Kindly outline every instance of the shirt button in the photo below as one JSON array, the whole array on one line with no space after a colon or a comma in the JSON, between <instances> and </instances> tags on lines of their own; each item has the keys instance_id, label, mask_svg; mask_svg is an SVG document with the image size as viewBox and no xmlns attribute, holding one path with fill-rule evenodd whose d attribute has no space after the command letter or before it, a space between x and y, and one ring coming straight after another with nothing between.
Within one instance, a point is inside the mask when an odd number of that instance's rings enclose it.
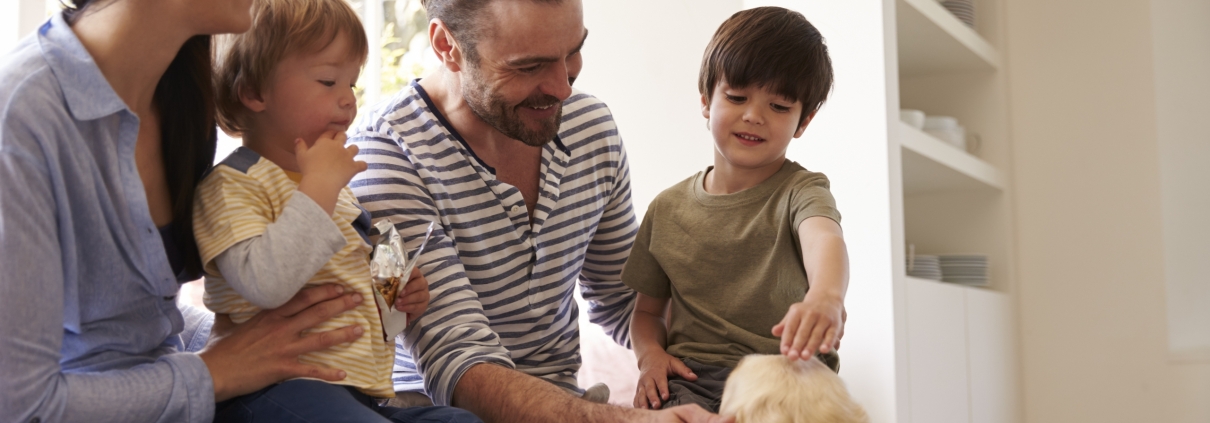
<instances>
[{"instance_id":1,"label":"shirt button","mask_svg":"<svg viewBox=\"0 0 1210 423\"><path fill-rule=\"evenodd\" d=\"M516 205L514 205L510 210L511 213L517 213L520 209L520 207Z\"/></svg>"}]
</instances>

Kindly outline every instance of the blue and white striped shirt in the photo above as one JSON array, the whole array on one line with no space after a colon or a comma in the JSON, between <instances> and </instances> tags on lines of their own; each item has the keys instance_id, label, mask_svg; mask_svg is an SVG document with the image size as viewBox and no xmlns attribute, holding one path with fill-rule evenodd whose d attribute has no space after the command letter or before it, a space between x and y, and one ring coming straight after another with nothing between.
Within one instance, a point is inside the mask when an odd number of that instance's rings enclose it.
<instances>
[{"instance_id":1,"label":"blue and white striped shirt","mask_svg":"<svg viewBox=\"0 0 1210 423\"><path fill-rule=\"evenodd\" d=\"M370 165L350 186L374 219L392 219L410 249L416 247L428 221L440 223L421 258L420 266L430 284L431 302L427 313L405 331L401 348L397 348L394 378L396 391L426 391L437 405L450 405L456 381L474 364L491 363L507 366L574 391L580 363L577 309L572 290L578 279L592 322L600 325L620 344L629 346L628 329L635 293L620 282L620 275L638 228L632 207L626 155L608 107L594 97L577 91L563 103L563 120L558 137L542 149L540 193L531 225L521 191L495 178L495 170L480 161L416 82L364 116L351 128L349 142L360 147L360 158Z\"/></svg>"}]
</instances>

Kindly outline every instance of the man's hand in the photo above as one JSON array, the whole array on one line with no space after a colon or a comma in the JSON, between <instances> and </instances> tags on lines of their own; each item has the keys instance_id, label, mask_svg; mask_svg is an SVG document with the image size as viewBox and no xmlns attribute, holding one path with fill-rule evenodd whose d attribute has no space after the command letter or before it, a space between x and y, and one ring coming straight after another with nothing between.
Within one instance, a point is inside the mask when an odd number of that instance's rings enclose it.
<instances>
[{"instance_id":1,"label":"man's hand","mask_svg":"<svg viewBox=\"0 0 1210 423\"><path fill-rule=\"evenodd\" d=\"M844 323L847 317L841 297L821 292L817 294L813 291L808 291L804 301L792 305L782 321L772 328L773 335L781 338L780 352L791 360L808 359L818 353L827 353L839 347L839 341L843 334Z\"/></svg>"},{"instance_id":2,"label":"man's hand","mask_svg":"<svg viewBox=\"0 0 1210 423\"><path fill-rule=\"evenodd\" d=\"M680 360L668 354L664 351L652 349L649 353L639 359L638 364L640 371L640 375L633 404L634 408L647 409L660 409L663 402L669 399L668 376L677 375L691 381L697 380L697 376Z\"/></svg>"},{"instance_id":3,"label":"man's hand","mask_svg":"<svg viewBox=\"0 0 1210 423\"><path fill-rule=\"evenodd\" d=\"M407 320L409 323L414 322L426 311L429 304L430 298L429 286L427 281L421 273L418 266L413 271L403 290L397 298L394 305L397 310L407 313Z\"/></svg>"}]
</instances>

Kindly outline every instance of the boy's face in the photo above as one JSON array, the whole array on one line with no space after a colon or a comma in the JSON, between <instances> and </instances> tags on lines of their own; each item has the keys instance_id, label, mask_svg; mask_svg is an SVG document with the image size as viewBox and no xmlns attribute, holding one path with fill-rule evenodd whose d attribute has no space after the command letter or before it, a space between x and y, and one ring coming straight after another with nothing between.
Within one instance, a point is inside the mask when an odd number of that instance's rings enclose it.
<instances>
[{"instance_id":1,"label":"boy's face","mask_svg":"<svg viewBox=\"0 0 1210 423\"><path fill-rule=\"evenodd\" d=\"M360 61L351 57L349 37L341 32L330 44L317 52L292 54L279 63L258 98L242 97L244 103L252 112L252 132L262 139L280 148L293 152L293 140L301 138L310 146L326 131L345 132L356 114L356 100L353 89L359 75Z\"/></svg>"},{"instance_id":2,"label":"boy's face","mask_svg":"<svg viewBox=\"0 0 1210 423\"><path fill-rule=\"evenodd\" d=\"M708 120L708 125L715 142L716 165L729 165L738 170L758 170L781 166L791 139L800 137L813 116L813 113L799 123L803 105L798 101L791 101L762 87L733 88L724 80L717 83L711 98L702 97L702 113Z\"/></svg>"}]
</instances>

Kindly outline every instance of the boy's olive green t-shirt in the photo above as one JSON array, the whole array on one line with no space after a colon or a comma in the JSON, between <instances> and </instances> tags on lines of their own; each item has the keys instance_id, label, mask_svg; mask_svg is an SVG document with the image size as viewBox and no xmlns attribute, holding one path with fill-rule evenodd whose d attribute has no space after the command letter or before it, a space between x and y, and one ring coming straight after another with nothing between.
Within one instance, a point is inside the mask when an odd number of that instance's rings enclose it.
<instances>
[{"instance_id":1,"label":"boy's olive green t-shirt","mask_svg":"<svg viewBox=\"0 0 1210 423\"><path fill-rule=\"evenodd\" d=\"M756 186L733 194L713 195L704 191L704 179L708 169L662 192L649 206L622 275L623 282L640 293L657 298L672 298L666 351L677 358L690 358L702 363L733 368L745 354L780 354L780 340L772 335L771 328L782 320L791 304L802 301L809 286L796 227L803 221L814 216L824 216L839 222L840 218L825 175L809 171L788 159L778 173Z\"/></svg>"}]
</instances>

